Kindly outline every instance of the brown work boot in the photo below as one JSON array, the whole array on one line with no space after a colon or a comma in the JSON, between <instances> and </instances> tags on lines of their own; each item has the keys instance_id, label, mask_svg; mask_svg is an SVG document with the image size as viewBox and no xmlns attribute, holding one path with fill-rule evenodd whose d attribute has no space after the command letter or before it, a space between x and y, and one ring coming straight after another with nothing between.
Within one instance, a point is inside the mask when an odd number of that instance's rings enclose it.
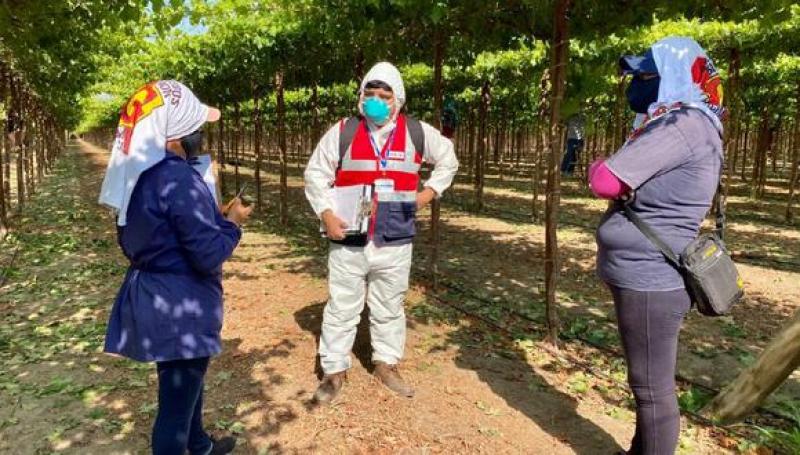
<instances>
[{"instance_id":1,"label":"brown work boot","mask_svg":"<svg viewBox=\"0 0 800 455\"><path fill-rule=\"evenodd\" d=\"M381 361L375 361L374 363L375 367L374 374L387 388L401 396L410 398L414 396L414 389L409 386L398 373L397 365L391 365Z\"/></svg>"},{"instance_id":2,"label":"brown work boot","mask_svg":"<svg viewBox=\"0 0 800 455\"><path fill-rule=\"evenodd\" d=\"M333 401L341 390L346 376L346 371L324 375L313 397L314 401L319 404L328 404Z\"/></svg>"}]
</instances>

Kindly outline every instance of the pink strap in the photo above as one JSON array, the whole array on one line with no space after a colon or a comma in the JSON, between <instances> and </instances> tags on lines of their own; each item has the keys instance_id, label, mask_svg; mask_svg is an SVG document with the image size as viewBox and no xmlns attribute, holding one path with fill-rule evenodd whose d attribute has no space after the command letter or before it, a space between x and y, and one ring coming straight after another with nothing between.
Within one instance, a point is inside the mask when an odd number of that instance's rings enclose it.
<instances>
[{"instance_id":1,"label":"pink strap","mask_svg":"<svg viewBox=\"0 0 800 455\"><path fill-rule=\"evenodd\" d=\"M610 171L602 159L598 159L590 166L588 174L589 184L592 191L598 198L607 199L616 199L629 191L631 188Z\"/></svg>"}]
</instances>

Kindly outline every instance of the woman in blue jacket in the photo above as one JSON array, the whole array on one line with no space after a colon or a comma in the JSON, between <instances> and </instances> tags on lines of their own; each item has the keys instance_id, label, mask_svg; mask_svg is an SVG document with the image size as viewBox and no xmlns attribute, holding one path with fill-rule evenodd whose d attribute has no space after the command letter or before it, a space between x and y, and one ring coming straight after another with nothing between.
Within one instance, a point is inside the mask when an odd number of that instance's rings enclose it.
<instances>
[{"instance_id":1,"label":"woman in blue jacket","mask_svg":"<svg viewBox=\"0 0 800 455\"><path fill-rule=\"evenodd\" d=\"M152 434L153 454L229 454L235 441L230 437L215 441L205 433L202 422L203 380L210 358L221 351L220 333L223 320L221 270L223 262L230 257L241 237L240 226L252 211L235 198L226 208L226 216L221 212L214 195L202 176L187 162L198 154L202 140L200 128L206 121L217 121L220 111L202 104L187 87L175 81L159 81L142 87L123 108L116 139L99 201L117 210L118 244L131 263L111 311L104 351L144 362L156 362L159 382L158 411Z\"/></svg>"}]
</instances>

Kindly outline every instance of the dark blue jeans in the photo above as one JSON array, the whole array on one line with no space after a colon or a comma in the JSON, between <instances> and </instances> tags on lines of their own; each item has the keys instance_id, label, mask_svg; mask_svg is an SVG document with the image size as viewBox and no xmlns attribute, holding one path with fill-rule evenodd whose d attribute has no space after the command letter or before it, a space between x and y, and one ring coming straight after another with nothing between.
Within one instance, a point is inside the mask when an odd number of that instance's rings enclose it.
<instances>
[{"instance_id":1,"label":"dark blue jeans","mask_svg":"<svg viewBox=\"0 0 800 455\"><path fill-rule=\"evenodd\" d=\"M680 417L675 388L675 377L678 337L682 322L691 305L690 298L685 290L665 291L638 291L611 287L628 371L628 382L636 401L636 430L628 453L632 455L672 455L677 445L680 431Z\"/></svg>"},{"instance_id":2,"label":"dark blue jeans","mask_svg":"<svg viewBox=\"0 0 800 455\"><path fill-rule=\"evenodd\" d=\"M583 147L584 141L581 139L567 139L566 150L561 163L561 172L565 175L571 176L574 172L575 167L578 161L579 154Z\"/></svg>"},{"instance_id":3,"label":"dark blue jeans","mask_svg":"<svg viewBox=\"0 0 800 455\"><path fill-rule=\"evenodd\" d=\"M157 362L157 370L159 382L158 403L158 413L153 427L152 438L153 455L184 455L188 449L190 455L205 455L212 449L212 442L203 428L202 417L204 378L209 362L209 357L192 359Z\"/></svg>"}]
</instances>

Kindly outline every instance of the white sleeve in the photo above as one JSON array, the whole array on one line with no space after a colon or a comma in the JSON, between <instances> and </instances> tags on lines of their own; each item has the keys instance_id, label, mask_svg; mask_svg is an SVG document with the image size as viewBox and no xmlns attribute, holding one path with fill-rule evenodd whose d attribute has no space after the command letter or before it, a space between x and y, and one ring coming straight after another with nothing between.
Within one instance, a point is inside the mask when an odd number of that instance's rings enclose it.
<instances>
[{"instance_id":1,"label":"white sleeve","mask_svg":"<svg viewBox=\"0 0 800 455\"><path fill-rule=\"evenodd\" d=\"M326 209L332 209L333 205L327 190L332 187L334 183L339 160L339 149L340 123L338 122L330 128L320 140L311 156L304 172L305 194L315 213L319 217Z\"/></svg>"},{"instance_id":2,"label":"white sleeve","mask_svg":"<svg viewBox=\"0 0 800 455\"><path fill-rule=\"evenodd\" d=\"M449 188L457 172L459 164L454 150L454 146L451 140L445 137L435 128L424 122L420 122L422 126L425 138L425 147L423 160L434 166L430 178L423 185L432 189L436 192L437 196L441 196L444 191Z\"/></svg>"}]
</instances>

